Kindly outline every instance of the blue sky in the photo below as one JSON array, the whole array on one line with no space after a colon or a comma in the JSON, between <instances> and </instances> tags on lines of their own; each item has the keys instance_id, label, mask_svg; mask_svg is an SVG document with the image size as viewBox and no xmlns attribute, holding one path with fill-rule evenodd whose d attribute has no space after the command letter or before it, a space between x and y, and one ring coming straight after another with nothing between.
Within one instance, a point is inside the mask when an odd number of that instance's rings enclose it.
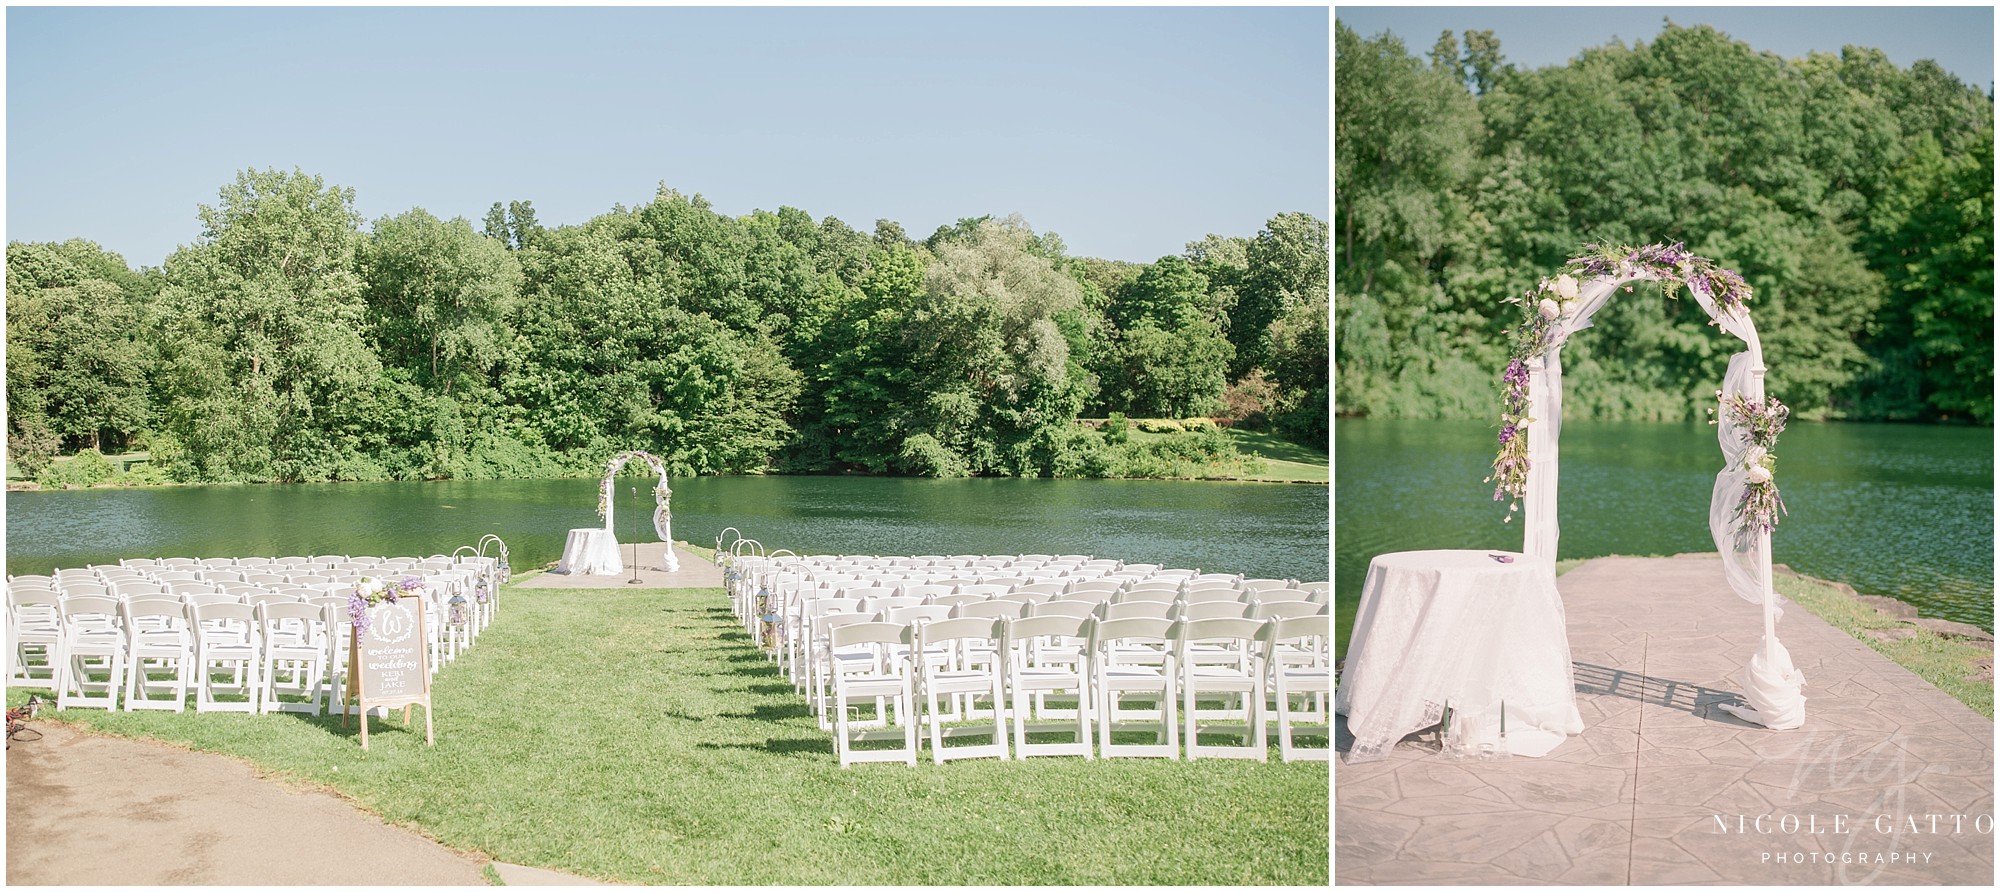
<instances>
[{"instance_id":1,"label":"blue sky","mask_svg":"<svg viewBox=\"0 0 2000 892\"><path fill-rule=\"evenodd\" d=\"M10 8L7 13L7 239L29 241L86 237L147 266L200 236L196 211L242 168L298 168L357 191L357 208L367 221L415 208L478 221L492 201L532 200L544 225L566 224L650 200L658 183L705 196L724 214L789 205L869 231L878 217L896 220L918 238L959 217L1020 212L1038 230L1059 232L1073 254L1149 262L1209 233L1252 236L1271 215L1291 210L1329 217L1329 13L1324 9L252 9Z\"/></svg>"},{"instance_id":2,"label":"blue sky","mask_svg":"<svg viewBox=\"0 0 2000 892\"><path fill-rule=\"evenodd\" d=\"M1904 68L1927 57L1968 84L1990 91L1993 84L1993 9L1989 7L1562 7L1546 8L1472 7L1370 7L1341 5L1336 18L1366 37L1389 31L1399 36L1414 55L1425 56L1442 31L1493 30L1506 60L1526 69L1565 64L1584 48L1603 45L1616 36L1629 45L1641 40L1651 42L1669 17L1677 26L1708 24L1756 48L1796 59L1816 50L1837 54L1845 44L1882 49L1891 61Z\"/></svg>"}]
</instances>

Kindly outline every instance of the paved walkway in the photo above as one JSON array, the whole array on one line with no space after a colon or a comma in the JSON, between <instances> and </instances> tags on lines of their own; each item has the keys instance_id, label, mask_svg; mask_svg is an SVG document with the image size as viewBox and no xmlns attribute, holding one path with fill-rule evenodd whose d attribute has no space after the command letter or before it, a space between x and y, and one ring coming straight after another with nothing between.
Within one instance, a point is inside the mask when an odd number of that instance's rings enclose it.
<instances>
[{"instance_id":1,"label":"paved walkway","mask_svg":"<svg viewBox=\"0 0 2000 892\"><path fill-rule=\"evenodd\" d=\"M1339 884L1992 884L1993 722L1800 607L1787 608L1778 631L1806 680L1808 722L1802 729L1777 733L1741 722L1713 705L1736 699L1736 676L1761 639L1761 614L1726 589L1717 558L1598 558L1560 577L1585 732L1544 758L1467 765L1447 763L1407 740L1384 761L1335 766L1335 878ZM1772 826L1786 815L1819 822L1790 833ZM1769 834L1756 831L1757 816L1768 815ZM1836 815L1844 815L1842 834L1829 832ZM1952 815L1965 815L1962 832L1953 832ZM1337 748L1351 743L1342 724Z\"/></svg>"},{"instance_id":2,"label":"paved walkway","mask_svg":"<svg viewBox=\"0 0 2000 892\"><path fill-rule=\"evenodd\" d=\"M52 721L38 720L6 750L6 884L11 885L488 885L483 869L489 862L506 885L605 885L596 881L557 872L464 856L415 832L387 824L334 795L260 779L248 764L234 759L84 731ZM366 858L343 857L342 853L366 853Z\"/></svg>"},{"instance_id":3,"label":"paved walkway","mask_svg":"<svg viewBox=\"0 0 2000 892\"><path fill-rule=\"evenodd\" d=\"M39 719L29 724L42 737L15 741L7 750L6 881L8 885L487 885L480 864L414 832L390 826L331 794L300 790L258 778L251 766L237 760L87 732Z\"/></svg>"},{"instance_id":4,"label":"paved walkway","mask_svg":"<svg viewBox=\"0 0 2000 892\"><path fill-rule=\"evenodd\" d=\"M634 585L630 582L634 577L631 566L633 545L625 542L619 546L621 559L626 565L624 572L618 575L592 576L544 572L517 583L520 588L659 588L722 587L723 575L716 566L684 548L676 547L675 551L681 570L671 573L658 568L663 566L666 543L654 542L637 544L640 584Z\"/></svg>"}]
</instances>

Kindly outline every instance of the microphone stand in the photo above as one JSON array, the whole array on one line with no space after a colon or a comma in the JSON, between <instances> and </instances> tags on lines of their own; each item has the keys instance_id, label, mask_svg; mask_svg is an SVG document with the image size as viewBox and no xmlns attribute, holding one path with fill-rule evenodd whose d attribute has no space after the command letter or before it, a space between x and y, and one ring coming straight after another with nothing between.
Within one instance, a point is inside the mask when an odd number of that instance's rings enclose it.
<instances>
[{"instance_id":1,"label":"microphone stand","mask_svg":"<svg viewBox=\"0 0 2000 892\"><path fill-rule=\"evenodd\" d=\"M632 585L638 585L642 584L639 574L639 566L637 554L637 544L636 540L632 544L632 565L633 575L632 579L628 580L627 584ZM629 487L628 489L635 499L636 497L636 487Z\"/></svg>"}]
</instances>

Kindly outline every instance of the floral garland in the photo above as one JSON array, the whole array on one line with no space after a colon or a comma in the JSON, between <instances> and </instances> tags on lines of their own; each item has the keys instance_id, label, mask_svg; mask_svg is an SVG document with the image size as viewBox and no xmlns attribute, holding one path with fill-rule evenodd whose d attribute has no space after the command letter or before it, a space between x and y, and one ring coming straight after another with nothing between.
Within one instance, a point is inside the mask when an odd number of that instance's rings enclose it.
<instances>
[{"instance_id":1,"label":"floral garland","mask_svg":"<svg viewBox=\"0 0 2000 892\"><path fill-rule=\"evenodd\" d=\"M424 591L423 579L416 577L407 577L399 581L384 581L365 576L349 594L348 609L357 633L365 634L370 626L368 608L383 603L395 604L403 597L421 596Z\"/></svg>"},{"instance_id":2,"label":"floral garland","mask_svg":"<svg viewBox=\"0 0 2000 892\"><path fill-rule=\"evenodd\" d=\"M1745 522L1738 529L1739 540L1774 530L1780 514L1788 513L1774 480L1776 460L1774 452L1777 439L1784 429L1789 416L1789 408L1775 398L1757 399L1738 394L1725 396L1719 389L1717 395L1723 408L1740 428L1742 441L1749 447L1744 451L1742 468L1746 473L1744 490L1736 509Z\"/></svg>"},{"instance_id":3,"label":"floral garland","mask_svg":"<svg viewBox=\"0 0 2000 892\"><path fill-rule=\"evenodd\" d=\"M1561 321L1573 313L1584 280L1607 277L1619 279L1647 278L1659 281L1666 296L1674 298L1677 287L1701 287L1729 314L1742 314L1753 291L1737 272L1717 266L1713 260L1691 254L1679 242L1635 248L1586 244L1582 255L1569 259L1554 278L1542 278L1535 289L1506 301L1522 308L1522 322L1506 332L1514 341L1502 377L1502 410L1496 457L1484 482L1495 484L1493 501L1512 498L1505 522L1510 522L1526 493L1529 468L1527 426L1531 421L1528 364L1557 344L1564 331Z\"/></svg>"},{"instance_id":4,"label":"floral garland","mask_svg":"<svg viewBox=\"0 0 2000 892\"><path fill-rule=\"evenodd\" d=\"M601 520L607 519L616 474L629 458L640 457L649 460L648 464L652 471L664 477L664 470L655 458L645 453L628 453L612 460L607 466L600 488L600 494L596 509L597 516ZM662 510L670 501L671 491L663 478L654 488L656 503Z\"/></svg>"}]
</instances>

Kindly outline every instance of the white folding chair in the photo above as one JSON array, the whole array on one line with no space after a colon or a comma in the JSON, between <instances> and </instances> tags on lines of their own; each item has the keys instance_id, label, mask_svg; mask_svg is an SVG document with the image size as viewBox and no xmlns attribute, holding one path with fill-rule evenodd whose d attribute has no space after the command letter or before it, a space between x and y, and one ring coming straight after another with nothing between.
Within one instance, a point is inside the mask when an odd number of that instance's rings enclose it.
<instances>
[{"instance_id":1,"label":"white folding chair","mask_svg":"<svg viewBox=\"0 0 2000 892\"><path fill-rule=\"evenodd\" d=\"M1089 709L1090 673L1084 647L1091 621L1086 617L1044 615L1003 621L1003 649L1006 655L1005 684L1011 698L1013 751L1016 757L1078 755L1093 759ZM1029 733L1048 733L1073 730L1073 741L1056 743L1030 743ZM1059 711L1048 708L1045 698L1053 694L1067 694L1076 700L1075 708ZM1067 721L1051 721L1064 716Z\"/></svg>"},{"instance_id":2,"label":"white folding chair","mask_svg":"<svg viewBox=\"0 0 2000 892\"><path fill-rule=\"evenodd\" d=\"M93 577L87 580L82 578L58 579L58 590L63 598L80 597L113 597L109 587Z\"/></svg>"},{"instance_id":3,"label":"white folding chair","mask_svg":"<svg viewBox=\"0 0 2000 892\"><path fill-rule=\"evenodd\" d=\"M1062 616L1080 619L1094 617L1098 604L1089 601L1081 600L1058 599L1029 606L1027 615L1032 617L1053 616Z\"/></svg>"},{"instance_id":4,"label":"white folding chair","mask_svg":"<svg viewBox=\"0 0 2000 892\"><path fill-rule=\"evenodd\" d=\"M324 661L326 668L325 681L314 699L322 704L325 712L331 713L337 706L348 714L356 713L344 697L345 686L349 663L353 624L346 597L320 596L304 602L321 609L326 623L325 654Z\"/></svg>"},{"instance_id":5,"label":"white folding chair","mask_svg":"<svg viewBox=\"0 0 2000 892\"><path fill-rule=\"evenodd\" d=\"M1204 587L1185 590L1179 599L1185 603L1230 602L1248 604L1252 596L1247 592L1230 587Z\"/></svg>"},{"instance_id":6,"label":"white folding chair","mask_svg":"<svg viewBox=\"0 0 2000 892\"><path fill-rule=\"evenodd\" d=\"M1166 652L1173 623L1163 618L1131 617L1099 620L1092 627L1088 657L1093 680L1091 703L1096 716L1099 754L1106 758L1127 756L1179 758L1178 726L1175 720L1175 681L1170 652ZM1114 733L1153 730L1156 742L1150 744L1123 744L1115 742ZM1153 704L1145 709L1129 708L1122 702L1126 694L1145 695Z\"/></svg>"},{"instance_id":7,"label":"white folding chair","mask_svg":"<svg viewBox=\"0 0 2000 892\"><path fill-rule=\"evenodd\" d=\"M1087 579L1070 582L1067 590L1064 594L1069 597L1084 593L1102 593L1108 595L1115 594L1124 588L1125 584L1122 580Z\"/></svg>"},{"instance_id":8,"label":"white folding chair","mask_svg":"<svg viewBox=\"0 0 2000 892\"><path fill-rule=\"evenodd\" d=\"M1260 620L1279 619L1288 619L1326 613L1328 607L1306 600L1268 601L1258 600L1254 606L1253 617Z\"/></svg>"},{"instance_id":9,"label":"white folding chair","mask_svg":"<svg viewBox=\"0 0 2000 892\"><path fill-rule=\"evenodd\" d=\"M9 585L8 626L9 686L55 687L63 635L59 595L51 588L30 587L11 581ZM30 659L31 651L40 655L39 663Z\"/></svg>"},{"instance_id":10,"label":"white folding chair","mask_svg":"<svg viewBox=\"0 0 2000 892\"><path fill-rule=\"evenodd\" d=\"M1097 612L1100 619L1109 620L1132 618L1150 618L1164 620L1171 619L1176 609L1176 604L1172 601L1136 600L1138 601L1116 602L1099 605Z\"/></svg>"},{"instance_id":11,"label":"white folding chair","mask_svg":"<svg viewBox=\"0 0 2000 892\"><path fill-rule=\"evenodd\" d=\"M1254 618L1254 605L1232 600L1219 600L1200 602L1185 602L1179 605L1176 618L1183 620L1199 620L1229 618Z\"/></svg>"},{"instance_id":12,"label":"white folding chair","mask_svg":"<svg viewBox=\"0 0 2000 892\"><path fill-rule=\"evenodd\" d=\"M811 637L807 656L808 674L807 684L813 711L817 714L822 730L831 730L833 726L828 704L833 678L842 664L863 664L873 657L873 649L854 647L843 649L837 648L832 644L831 631L844 626L874 621L873 615L856 612L828 612L810 618Z\"/></svg>"},{"instance_id":13,"label":"white folding chair","mask_svg":"<svg viewBox=\"0 0 2000 892\"><path fill-rule=\"evenodd\" d=\"M326 674L327 649L327 607L295 600L270 599L256 603L255 609L262 645L259 670L264 683L259 712L301 712L319 716L323 711L320 697ZM304 697L302 702L284 700L285 696Z\"/></svg>"},{"instance_id":14,"label":"white folding chair","mask_svg":"<svg viewBox=\"0 0 2000 892\"><path fill-rule=\"evenodd\" d=\"M1132 583L1116 595L1114 601L1119 603L1137 600L1171 601L1178 598L1183 588L1177 581L1161 581L1147 580Z\"/></svg>"},{"instance_id":15,"label":"white folding chair","mask_svg":"<svg viewBox=\"0 0 2000 892\"><path fill-rule=\"evenodd\" d=\"M1280 754L1283 761L1306 760L1325 761L1330 758L1332 739L1331 724L1326 702L1331 693L1332 677L1330 662L1330 616L1323 612L1307 616L1275 619L1266 624L1264 636L1271 678L1270 689L1276 702L1275 717L1278 728ZM1298 747L1293 742L1294 735L1300 732L1327 738L1327 747ZM1294 723L1293 697L1302 695L1306 723Z\"/></svg>"},{"instance_id":16,"label":"white folding chair","mask_svg":"<svg viewBox=\"0 0 2000 892\"><path fill-rule=\"evenodd\" d=\"M911 681L908 663L895 655L912 644L911 628L884 622L859 622L830 629L831 651L864 651L869 658L833 664L833 723L838 762L843 769L855 762L900 761L915 766L917 753L917 723L911 719ZM853 745L867 740L893 739L899 736L903 742L900 749L856 750ZM850 708L858 711L862 706L849 704L873 701L875 717L866 721L850 716ZM895 727L898 717L902 718L900 732Z\"/></svg>"},{"instance_id":17,"label":"white folding chair","mask_svg":"<svg viewBox=\"0 0 2000 892\"><path fill-rule=\"evenodd\" d=\"M191 600L189 609L196 628L196 712L260 712L261 687L259 680L261 641L253 607L239 602L203 603ZM218 692L240 692L244 699L240 702L217 699ZM218 669L231 676L229 682L217 682Z\"/></svg>"},{"instance_id":18,"label":"white folding chair","mask_svg":"<svg viewBox=\"0 0 2000 892\"><path fill-rule=\"evenodd\" d=\"M1041 595L1053 598L1063 595L1071 584L1063 581L1043 580L1015 586L1010 590L1014 593Z\"/></svg>"},{"instance_id":19,"label":"white folding chair","mask_svg":"<svg viewBox=\"0 0 2000 892\"><path fill-rule=\"evenodd\" d=\"M157 595L135 597L124 601L122 618L126 639L126 671L124 702L125 710L153 709L183 712L193 666L194 653L192 635L185 604L178 598ZM153 699L155 693L171 693L171 699ZM170 672L171 677L163 680L154 676Z\"/></svg>"},{"instance_id":20,"label":"white folding chair","mask_svg":"<svg viewBox=\"0 0 2000 892\"><path fill-rule=\"evenodd\" d=\"M995 658L999 645L998 620L977 617L933 620L914 626L914 650L921 655L915 670L925 710L924 714L934 763L961 758L995 757L1007 760L1004 701L1001 662ZM991 726L956 726L946 730L945 721L972 716L976 701L983 696L988 700ZM986 744L945 747L944 737L983 736L990 738ZM939 695L947 696L954 705L948 712L940 710Z\"/></svg>"},{"instance_id":21,"label":"white folding chair","mask_svg":"<svg viewBox=\"0 0 2000 892\"><path fill-rule=\"evenodd\" d=\"M1203 756L1268 760L1264 708L1266 696L1265 647L1257 640L1266 623L1252 619L1236 617L1184 621L1176 624L1171 634L1174 641L1187 755L1190 762ZM1202 733L1239 733L1244 743L1238 746L1208 745L1199 742ZM1221 710L1201 710L1199 704L1201 692L1230 694ZM1201 720L1211 715L1223 719L1227 724L1205 723Z\"/></svg>"},{"instance_id":22,"label":"white folding chair","mask_svg":"<svg viewBox=\"0 0 2000 892\"><path fill-rule=\"evenodd\" d=\"M1003 598L964 603L953 608L952 617L983 617L991 619L1001 619L1019 617L1025 614L1028 607L1026 602Z\"/></svg>"},{"instance_id":23,"label":"white folding chair","mask_svg":"<svg viewBox=\"0 0 2000 892\"><path fill-rule=\"evenodd\" d=\"M957 594L975 595L985 598L990 598L1011 595L1012 585L1000 583L980 582L979 583L961 584L955 586L952 593Z\"/></svg>"},{"instance_id":24,"label":"white folding chair","mask_svg":"<svg viewBox=\"0 0 2000 892\"><path fill-rule=\"evenodd\" d=\"M60 605L63 639L57 673L57 708L85 707L111 710L116 708L120 689L123 685L126 639L122 624L120 603L111 597L87 595L65 598ZM101 673L104 681L95 679Z\"/></svg>"}]
</instances>

